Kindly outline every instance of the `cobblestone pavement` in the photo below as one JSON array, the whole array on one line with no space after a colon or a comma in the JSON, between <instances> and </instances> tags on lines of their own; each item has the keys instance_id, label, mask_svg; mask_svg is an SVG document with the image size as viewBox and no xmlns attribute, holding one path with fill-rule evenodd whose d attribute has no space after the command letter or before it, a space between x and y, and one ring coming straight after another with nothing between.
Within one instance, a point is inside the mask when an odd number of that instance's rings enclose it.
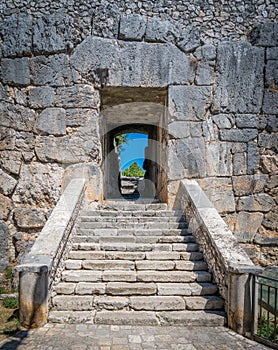
<instances>
[{"instance_id":1,"label":"cobblestone pavement","mask_svg":"<svg viewBox=\"0 0 278 350\"><path fill-rule=\"evenodd\" d=\"M209 327L177 327L171 326L167 327L145 326L133 327L135 326L116 326L98 325L80 324L76 325L56 324L47 324L44 328L28 331L19 331L16 336L9 338L0 344L0 350L79 350L151 350L155 349L162 350L170 349L179 350L226 350L231 349L235 350L244 349L261 350L269 348L247 339L240 336L228 329L223 327L217 327L213 328Z\"/></svg>"}]
</instances>

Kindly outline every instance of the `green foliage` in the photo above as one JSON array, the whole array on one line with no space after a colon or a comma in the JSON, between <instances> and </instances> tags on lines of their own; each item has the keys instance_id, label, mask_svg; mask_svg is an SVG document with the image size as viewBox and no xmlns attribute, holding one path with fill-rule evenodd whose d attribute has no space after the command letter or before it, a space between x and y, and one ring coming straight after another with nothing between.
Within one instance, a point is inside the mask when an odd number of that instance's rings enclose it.
<instances>
[{"instance_id":1,"label":"green foliage","mask_svg":"<svg viewBox=\"0 0 278 350\"><path fill-rule=\"evenodd\" d=\"M266 317L263 316L262 318L261 325L260 324L260 320L259 323L257 333L257 335L263 338L270 340L270 341L278 343L278 334L276 334L276 339L274 339L274 320L272 320L270 319L268 328L267 326L267 322L268 324ZM278 329L278 324L277 327Z\"/></svg>"},{"instance_id":2,"label":"green foliage","mask_svg":"<svg viewBox=\"0 0 278 350\"><path fill-rule=\"evenodd\" d=\"M13 278L13 269L10 267L8 267L5 271L5 277L10 280L14 279Z\"/></svg>"},{"instance_id":3,"label":"green foliage","mask_svg":"<svg viewBox=\"0 0 278 350\"><path fill-rule=\"evenodd\" d=\"M116 145L118 149L119 152L123 151L124 147L124 145L128 143L127 136L127 134L120 134L122 135L117 135L115 138Z\"/></svg>"},{"instance_id":4,"label":"green foliage","mask_svg":"<svg viewBox=\"0 0 278 350\"><path fill-rule=\"evenodd\" d=\"M3 300L3 306L8 309L14 309L18 308L18 299L15 297L5 297Z\"/></svg>"},{"instance_id":5,"label":"green foliage","mask_svg":"<svg viewBox=\"0 0 278 350\"><path fill-rule=\"evenodd\" d=\"M122 174L123 176L130 177L143 177L145 173L144 174L144 170L136 163L138 162L133 162L130 166L130 167L124 170Z\"/></svg>"},{"instance_id":6,"label":"green foliage","mask_svg":"<svg viewBox=\"0 0 278 350\"><path fill-rule=\"evenodd\" d=\"M0 287L0 294L5 294L5 292L6 292L4 287Z\"/></svg>"}]
</instances>

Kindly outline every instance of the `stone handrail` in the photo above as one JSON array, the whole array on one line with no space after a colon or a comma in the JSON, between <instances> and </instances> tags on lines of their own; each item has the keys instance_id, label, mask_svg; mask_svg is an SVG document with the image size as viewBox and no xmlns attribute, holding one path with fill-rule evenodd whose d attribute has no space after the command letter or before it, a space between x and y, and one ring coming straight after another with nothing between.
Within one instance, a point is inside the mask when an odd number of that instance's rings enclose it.
<instances>
[{"instance_id":1,"label":"stone handrail","mask_svg":"<svg viewBox=\"0 0 278 350\"><path fill-rule=\"evenodd\" d=\"M195 180L182 180L178 198L179 204L185 211L190 228L192 228L197 241L201 247L205 258L216 282L219 288L221 295L225 301L225 307L228 320L228 326L240 334L249 335L252 324L252 286L250 274L259 274L264 270L260 267L256 267L240 246L235 237L203 191Z\"/></svg>"},{"instance_id":2,"label":"stone handrail","mask_svg":"<svg viewBox=\"0 0 278 350\"><path fill-rule=\"evenodd\" d=\"M85 189L85 179L81 178L77 178L70 181L70 182L62 194L40 234L30 251L23 259L21 265L16 266L16 270L19 274L19 292L20 320L23 326L28 327L41 327L47 322L48 314L48 308L49 292L55 276L55 272L67 242L70 233L73 227Z\"/></svg>"}]
</instances>

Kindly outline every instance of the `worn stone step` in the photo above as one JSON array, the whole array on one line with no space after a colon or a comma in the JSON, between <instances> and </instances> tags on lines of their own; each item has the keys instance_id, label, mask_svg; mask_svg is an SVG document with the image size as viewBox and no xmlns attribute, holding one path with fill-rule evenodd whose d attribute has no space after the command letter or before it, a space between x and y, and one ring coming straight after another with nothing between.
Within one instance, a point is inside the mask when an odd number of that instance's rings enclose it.
<instances>
[{"instance_id":1,"label":"worn stone step","mask_svg":"<svg viewBox=\"0 0 278 350\"><path fill-rule=\"evenodd\" d=\"M108 282L106 288L106 292L107 294L119 296L120 295L152 295L156 294L157 290L156 284L152 282L147 283L141 282L130 283L126 282Z\"/></svg>"},{"instance_id":2,"label":"worn stone step","mask_svg":"<svg viewBox=\"0 0 278 350\"><path fill-rule=\"evenodd\" d=\"M194 236L190 235L186 236L108 236L102 237L98 236L74 236L73 238L73 242L76 243L94 243L114 241L115 242L122 242L147 243L153 244L158 243L192 243L196 242Z\"/></svg>"},{"instance_id":3,"label":"worn stone step","mask_svg":"<svg viewBox=\"0 0 278 350\"><path fill-rule=\"evenodd\" d=\"M81 226L87 223L102 223L104 222L113 224L114 226L117 224L125 225L130 224L136 225L137 224L156 224L160 223L171 224L176 224L178 223L183 224L187 224L185 217L174 217L176 216L170 217L129 217L125 216L121 217L121 216L114 217L92 216L79 216L77 221L79 226Z\"/></svg>"},{"instance_id":4,"label":"worn stone step","mask_svg":"<svg viewBox=\"0 0 278 350\"><path fill-rule=\"evenodd\" d=\"M81 216L86 216L115 217L119 216L126 217L161 217L185 217L184 212L185 211L177 210L173 211L169 210L155 210L157 211L151 210L137 210L131 211L125 210L127 211L107 210L81 210L79 214Z\"/></svg>"},{"instance_id":5,"label":"worn stone step","mask_svg":"<svg viewBox=\"0 0 278 350\"><path fill-rule=\"evenodd\" d=\"M63 271L62 276L62 281L65 282L101 282L102 280L102 272L100 271L80 270L66 270L68 271Z\"/></svg>"},{"instance_id":6,"label":"worn stone step","mask_svg":"<svg viewBox=\"0 0 278 350\"><path fill-rule=\"evenodd\" d=\"M205 270L205 272L208 268L206 262L202 261L198 261L194 262L190 261L162 260L142 260L138 261L135 261L135 264L136 270L166 270L170 271L171 270L175 270L192 271Z\"/></svg>"},{"instance_id":7,"label":"worn stone step","mask_svg":"<svg viewBox=\"0 0 278 350\"><path fill-rule=\"evenodd\" d=\"M157 236L161 237L163 236L167 237L172 236L183 236L192 235L193 231L189 228L181 229L166 228L158 229L139 229L137 227L132 229L112 228L105 228L97 229L99 228L91 229L79 228L77 231L77 235L84 236L99 236L103 237L118 236Z\"/></svg>"},{"instance_id":8,"label":"worn stone step","mask_svg":"<svg viewBox=\"0 0 278 350\"><path fill-rule=\"evenodd\" d=\"M93 310L93 296L75 296L77 295L71 296L68 295L64 296L55 296L52 300L53 305L54 309L61 311L69 310L76 311L84 311Z\"/></svg>"},{"instance_id":9,"label":"worn stone step","mask_svg":"<svg viewBox=\"0 0 278 350\"><path fill-rule=\"evenodd\" d=\"M191 262L203 260L203 254L197 251L195 252L178 252L152 251L146 252L124 251L92 251L80 250L74 251L74 250L69 252L69 259L74 260L120 260L161 260L159 261L168 260L172 260L193 261Z\"/></svg>"},{"instance_id":10,"label":"worn stone step","mask_svg":"<svg viewBox=\"0 0 278 350\"><path fill-rule=\"evenodd\" d=\"M161 222L159 219L157 223L153 221L147 222L123 222L115 221L117 222L110 221L112 222L108 221L104 220L106 221L83 221L79 222L78 227L81 229L94 229L109 228L113 229L117 228L126 229L137 229L135 230L144 229L184 229L188 228L188 223L186 222Z\"/></svg>"},{"instance_id":11,"label":"worn stone step","mask_svg":"<svg viewBox=\"0 0 278 350\"><path fill-rule=\"evenodd\" d=\"M158 291L157 294L160 295L175 295L192 296L213 295L217 293L218 291L218 286L212 283L198 283L194 282L192 283L156 283Z\"/></svg>"},{"instance_id":12,"label":"worn stone step","mask_svg":"<svg viewBox=\"0 0 278 350\"><path fill-rule=\"evenodd\" d=\"M84 243L73 243L73 250L98 251L106 250L113 251L142 251L146 252L153 251L165 251L169 252L173 251L182 252L194 252L198 251L199 246L195 243L161 243L157 244L139 243L111 242L91 243L86 242Z\"/></svg>"},{"instance_id":13,"label":"worn stone step","mask_svg":"<svg viewBox=\"0 0 278 350\"><path fill-rule=\"evenodd\" d=\"M210 282L211 280L211 275L209 272L203 271L190 272L188 271L171 271L170 273L166 271L144 270L142 271L138 271L137 274L137 281L144 282L180 282L190 283L191 282Z\"/></svg>"},{"instance_id":14,"label":"worn stone step","mask_svg":"<svg viewBox=\"0 0 278 350\"><path fill-rule=\"evenodd\" d=\"M106 203L102 204L99 205L97 209L99 210L120 211L162 211L167 210L167 203L148 203L149 201L147 198L143 204L144 200L139 200L135 202L137 203L131 202L129 202L125 200L112 201L108 199Z\"/></svg>"},{"instance_id":15,"label":"worn stone step","mask_svg":"<svg viewBox=\"0 0 278 350\"><path fill-rule=\"evenodd\" d=\"M222 298L215 296L192 296L190 297L186 297L184 298L186 306L186 309L191 310L222 310L224 306L224 301Z\"/></svg>"}]
</instances>

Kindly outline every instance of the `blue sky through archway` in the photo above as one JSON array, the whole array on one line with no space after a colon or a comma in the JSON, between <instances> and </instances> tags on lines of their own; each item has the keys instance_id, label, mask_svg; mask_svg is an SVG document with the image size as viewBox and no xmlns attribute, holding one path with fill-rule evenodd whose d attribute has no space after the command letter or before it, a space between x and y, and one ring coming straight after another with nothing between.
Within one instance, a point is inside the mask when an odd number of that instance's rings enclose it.
<instances>
[{"instance_id":1,"label":"blue sky through archway","mask_svg":"<svg viewBox=\"0 0 278 350\"><path fill-rule=\"evenodd\" d=\"M148 136L147 134L139 133L128 133L127 136L128 143L123 145L122 150L120 154L120 162L121 170L123 171L127 168L135 161L136 161L139 166L142 168L145 157L145 148L147 147L148 143Z\"/></svg>"}]
</instances>

